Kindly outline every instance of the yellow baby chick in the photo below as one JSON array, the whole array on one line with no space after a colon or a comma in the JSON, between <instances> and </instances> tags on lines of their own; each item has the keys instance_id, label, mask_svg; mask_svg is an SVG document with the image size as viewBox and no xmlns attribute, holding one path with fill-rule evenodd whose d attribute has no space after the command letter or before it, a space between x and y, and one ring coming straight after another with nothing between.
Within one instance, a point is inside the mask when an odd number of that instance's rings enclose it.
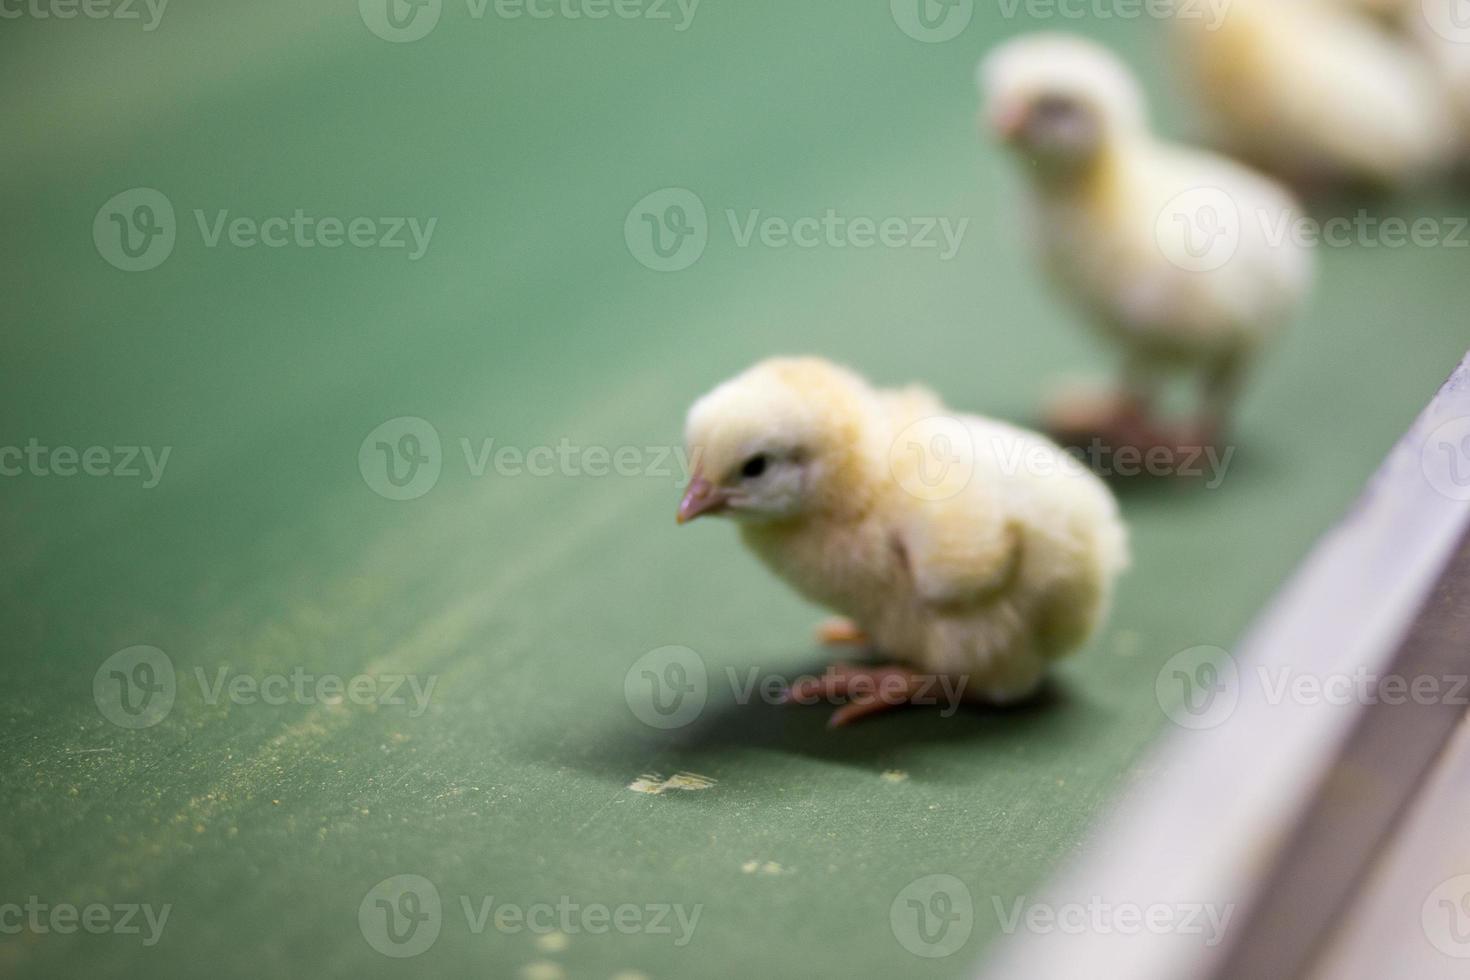
<instances>
[{"instance_id":1,"label":"yellow baby chick","mask_svg":"<svg viewBox=\"0 0 1470 980\"><path fill-rule=\"evenodd\" d=\"M1368 12L1379 17L1392 30L1409 39L1426 59L1444 88L1457 128L1458 144L1455 149L1456 162L1463 171L1470 162L1470 9L1463 0L1338 0L1368 5Z\"/></svg>"},{"instance_id":2,"label":"yellow baby chick","mask_svg":"<svg viewBox=\"0 0 1470 980\"><path fill-rule=\"evenodd\" d=\"M1458 126L1457 162L1463 170L1470 161L1470 79L1470 12L1461 0L1424 0L1419 7L1420 16L1410 21L1413 34L1423 50L1428 52L1431 62L1447 88Z\"/></svg>"},{"instance_id":3,"label":"yellow baby chick","mask_svg":"<svg viewBox=\"0 0 1470 980\"><path fill-rule=\"evenodd\" d=\"M1419 4L1422 0L1331 0L1334 4L1366 14L1389 26L1397 26L1410 6Z\"/></svg>"},{"instance_id":4,"label":"yellow baby chick","mask_svg":"<svg viewBox=\"0 0 1470 980\"><path fill-rule=\"evenodd\" d=\"M1192 75L1200 98L1232 152L1307 188L1362 185L1389 191L1439 173L1451 162L1455 147L1454 123L1445 93L1411 43L1384 27L1380 19L1393 17L1400 0L1231 0L1219 20L1187 15L1188 5L1179 7L1173 20L1185 70Z\"/></svg>"},{"instance_id":5,"label":"yellow baby chick","mask_svg":"<svg viewBox=\"0 0 1470 980\"><path fill-rule=\"evenodd\" d=\"M943 677L945 690L994 705L1022 701L1035 692L1053 661L1080 648L1106 617L1115 580L1127 563L1127 534L1110 491L1078 461L1044 438L1000 422L950 412L925 389L876 390L857 374L816 357L764 361L697 400L687 416L686 443L697 468L677 512L679 524L714 513L736 519L747 547L801 595L848 618L847 627L826 630L823 638L868 644L895 665L875 668L842 666L792 687L792 698L849 699L831 720L834 726L922 697Z\"/></svg>"},{"instance_id":6,"label":"yellow baby chick","mask_svg":"<svg viewBox=\"0 0 1470 980\"><path fill-rule=\"evenodd\" d=\"M1051 427L1060 439L1085 443L1090 439L1143 448L1211 445L1223 435L1248 366L1261 345L1296 315L1310 289L1313 268L1309 239L1301 233L1302 213L1291 195L1275 182L1224 157L1163 142L1149 131L1142 92L1125 66L1105 48L1069 34L1035 34L1004 43L980 65L979 82L986 105L985 121L1015 152L1029 180L1036 233L1046 269L1065 294L1124 353L1123 393L1102 403L1053 409ZM1200 379L1200 408L1183 428L1158 421L1157 394L1169 373L1182 371Z\"/></svg>"}]
</instances>

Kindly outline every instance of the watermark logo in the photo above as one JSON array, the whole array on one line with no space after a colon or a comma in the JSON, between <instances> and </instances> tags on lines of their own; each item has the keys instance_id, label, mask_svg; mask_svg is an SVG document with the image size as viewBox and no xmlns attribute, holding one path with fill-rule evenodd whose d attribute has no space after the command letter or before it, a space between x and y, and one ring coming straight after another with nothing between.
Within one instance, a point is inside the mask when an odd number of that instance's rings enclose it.
<instances>
[{"instance_id":1,"label":"watermark logo","mask_svg":"<svg viewBox=\"0 0 1470 980\"><path fill-rule=\"evenodd\" d=\"M890 11L894 21L903 32L915 40L926 43L943 43L954 39L964 32L971 22L974 12L974 0L890 0Z\"/></svg>"},{"instance_id":2,"label":"watermark logo","mask_svg":"<svg viewBox=\"0 0 1470 980\"><path fill-rule=\"evenodd\" d=\"M1239 670L1233 657L1224 649L1213 646L1196 646L1177 653L1166 662L1156 677L1156 700L1168 718L1176 724L1187 729L1200 730L1215 728L1224 723L1233 715L1240 699L1240 683Z\"/></svg>"},{"instance_id":3,"label":"watermark logo","mask_svg":"<svg viewBox=\"0 0 1470 980\"><path fill-rule=\"evenodd\" d=\"M1428 895L1421 909L1421 922L1425 935L1436 949L1447 956L1459 959L1470 959L1470 875L1461 875L1442 882Z\"/></svg>"},{"instance_id":4,"label":"watermark logo","mask_svg":"<svg viewBox=\"0 0 1470 980\"><path fill-rule=\"evenodd\" d=\"M1448 420L1430 433L1421 449L1421 467L1426 479L1435 490L1447 498L1458 501L1470 501L1470 416Z\"/></svg>"},{"instance_id":5,"label":"watermark logo","mask_svg":"<svg viewBox=\"0 0 1470 980\"><path fill-rule=\"evenodd\" d=\"M959 878L948 874L933 874L916 879L901 890L890 905L890 926L894 936L908 952L923 958L940 958L952 955L966 944L974 927L974 908L971 893Z\"/></svg>"},{"instance_id":6,"label":"watermark logo","mask_svg":"<svg viewBox=\"0 0 1470 980\"><path fill-rule=\"evenodd\" d=\"M660 272L676 272L689 268L701 258L708 244L709 234L708 214L703 202L697 194L685 188L670 187L656 191L644 197L628 212L624 228L625 241L630 252L639 263L652 270Z\"/></svg>"},{"instance_id":7,"label":"watermark logo","mask_svg":"<svg viewBox=\"0 0 1470 980\"><path fill-rule=\"evenodd\" d=\"M162 721L171 711L177 695L177 678L172 661L162 650L152 646L140 645L121 650L108 657L98 669L93 678L94 701L103 717L117 726L128 729L141 729L151 727Z\"/></svg>"},{"instance_id":8,"label":"watermark logo","mask_svg":"<svg viewBox=\"0 0 1470 980\"><path fill-rule=\"evenodd\" d=\"M1435 33L1449 42L1459 44L1470 44L1470 0L1420 0L1423 17Z\"/></svg>"},{"instance_id":9,"label":"watermark logo","mask_svg":"<svg viewBox=\"0 0 1470 980\"><path fill-rule=\"evenodd\" d=\"M177 238L177 223L173 205L165 195L155 189L140 187L119 193L104 204L94 218L93 239L98 252L108 263L125 272L141 272L155 269L166 261L173 252Z\"/></svg>"},{"instance_id":10,"label":"watermark logo","mask_svg":"<svg viewBox=\"0 0 1470 980\"><path fill-rule=\"evenodd\" d=\"M367 486L382 497L396 501L412 500L423 496L436 486L442 472L443 456L439 434L431 423L419 417L398 417L385 422L370 432L360 445L358 457L359 470Z\"/></svg>"},{"instance_id":11,"label":"watermark logo","mask_svg":"<svg viewBox=\"0 0 1470 980\"><path fill-rule=\"evenodd\" d=\"M1155 228L1156 241L1164 255L1176 266L1191 272L1210 272L1224 267L1237 254L1242 238L1242 221L1239 207L1227 192L1219 188L1204 187L1191 189L1173 197L1163 208L1157 218Z\"/></svg>"},{"instance_id":12,"label":"watermark logo","mask_svg":"<svg viewBox=\"0 0 1470 980\"><path fill-rule=\"evenodd\" d=\"M437 941L442 925L442 906L439 892L432 882L420 875L404 874L388 878L373 886L366 894L359 905L358 920L361 933L370 946L383 955L394 958L411 958L426 952Z\"/></svg>"},{"instance_id":13,"label":"watermark logo","mask_svg":"<svg viewBox=\"0 0 1470 980\"><path fill-rule=\"evenodd\" d=\"M960 419L949 416L935 416L914 422L899 433L890 446L888 460L891 474L903 489L916 498L927 501L940 501L952 498L965 490L973 478L976 453L972 434L969 427Z\"/></svg>"},{"instance_id":14,"label":"watermark logo","mask_svg":"<svg viewBox=\"0 0 1470 980\"><path fill-rule=\"evenodd\" d=\"M373 34L386 41L397 43L408 43L420 40L432 32L437 25L442 13L442 0L359 0L359 13L364 23Z\"/></svg>"},{"instance_id":15,"label":"watermark logo","mask_svg":"<svg viewBox=\"0 0 1470 980\"><path fill-rule=\"evenodd\" d=\"M707 703L709 690L707 668L702 658L693 650L683 646L671 645L652 650L638 659L625 674L624 685L625 700L633 714L646 725L656 729L669 730L686 726L698 718Z\"/></svg>"}]
</instances>

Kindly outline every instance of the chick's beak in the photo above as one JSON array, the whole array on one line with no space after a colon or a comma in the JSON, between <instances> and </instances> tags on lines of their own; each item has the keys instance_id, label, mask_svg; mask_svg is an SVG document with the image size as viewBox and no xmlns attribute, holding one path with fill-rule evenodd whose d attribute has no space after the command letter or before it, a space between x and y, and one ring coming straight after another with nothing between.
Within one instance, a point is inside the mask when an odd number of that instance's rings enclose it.
<instances>
[{"instance_id":1,"label":"chick's beak","mask_svg":"<svg viewBox=\"0 0 1470 980\"><path fill-rule=\"evenodd\" d=\"M716 487L702 476L696 475L691 481L679 506L676 517L677 523L681 525L707 514L717 514L728 507L728 497L724 491Z\"/></svg>"},{"instance_id":2,"label":"chick's beak","mask_svg":"<svg viewBox=\"0 0 1470 980\"><path fill-rule=\"evenodd\" d=\"M1014 143L1021 134L1027 122L1027 109L1022 103L1008 103L998 107L991 113L990 122L992 127L1001 140L1008 143Z\"/></svg>"}]
</instances>

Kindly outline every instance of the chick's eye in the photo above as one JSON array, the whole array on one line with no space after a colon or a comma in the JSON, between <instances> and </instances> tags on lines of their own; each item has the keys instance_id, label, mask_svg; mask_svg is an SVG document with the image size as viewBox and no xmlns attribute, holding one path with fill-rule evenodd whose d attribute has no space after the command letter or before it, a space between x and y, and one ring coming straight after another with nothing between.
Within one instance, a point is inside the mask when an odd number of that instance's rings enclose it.
<instances>
[{"instance_id":1,"label":"chick's eye","mask_svg":"<svg viewBox=\"0 0 1470 980\"><path fill-rule=\"evenodd\" d=\"M1078 113L1078 107L1068 100L1057 96L1044 96L1036 101L1033 105L1031 113L1033 120L1045 123L1052 123L1071 118Z\"/></svg>"},{"instance_id":2,"label":"chick's eye","mask_svg":"<svg viewBox=\"0 0 1470 980\"><path fill-rule=\"evenodd\" d=\"M742 477L749 479L758 478L766 471L769 461L765 454L759 454L750 458L742 465L741 472Z\"/></svg>"}]
</instances>

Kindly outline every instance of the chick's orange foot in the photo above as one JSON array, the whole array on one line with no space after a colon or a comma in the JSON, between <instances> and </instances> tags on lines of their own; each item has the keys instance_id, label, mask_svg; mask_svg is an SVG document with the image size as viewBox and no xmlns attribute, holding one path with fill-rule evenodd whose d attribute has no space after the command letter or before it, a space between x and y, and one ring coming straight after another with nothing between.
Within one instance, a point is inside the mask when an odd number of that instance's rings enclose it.
<instances>
[{"instance_id":1,"label":"chick's orange foot","mask_svg":"<svg viewBox=\"0 0 1470 980\"><path fill-rule=\"evenodd\" d=\"M931 706L943 703L947 693L954 691L950 685L941 684L934 675L921 674L901 665L869 665L835 664L820 675L800 678L786 690L782 703L809 706L824 702L846 701L833 714L827 723L829 728L843 727L861 719L909 706Z\"/></svg>"},{"instance_id":2,"label":"chick's orange foot","mask_svg":"<svg viewBox=\"0 0 1470 980\"><path fill-rule=\"evenodd\" d=\"M1063 447L1080 453L1083 460L1105 470L1107 461L1101 454L1113 456L1123 449L1143 458L1153 454L1155 461L1197 457L1201 451L1218 446L1222 427L1212 420L1204 419L1185 424L1161 422L1151 416L1144 404L1122 393L1075 393L1052 403L1047 414L1046 427L1050 435ZM1164 473L1172 472L1172 467L1160 466Z\"/></svg>"},{"instance_id":3,"label":"chick's orange foot","mask_svg":"<svg viewBox=\"0 0 1470 980\"><path fill-rule=\"evenodd\" d=\"M815 629L818 642L824 645L867 646L869 642L867 635L853 621L836 616L823 622Z\"/></svg>"}]
</instances>

